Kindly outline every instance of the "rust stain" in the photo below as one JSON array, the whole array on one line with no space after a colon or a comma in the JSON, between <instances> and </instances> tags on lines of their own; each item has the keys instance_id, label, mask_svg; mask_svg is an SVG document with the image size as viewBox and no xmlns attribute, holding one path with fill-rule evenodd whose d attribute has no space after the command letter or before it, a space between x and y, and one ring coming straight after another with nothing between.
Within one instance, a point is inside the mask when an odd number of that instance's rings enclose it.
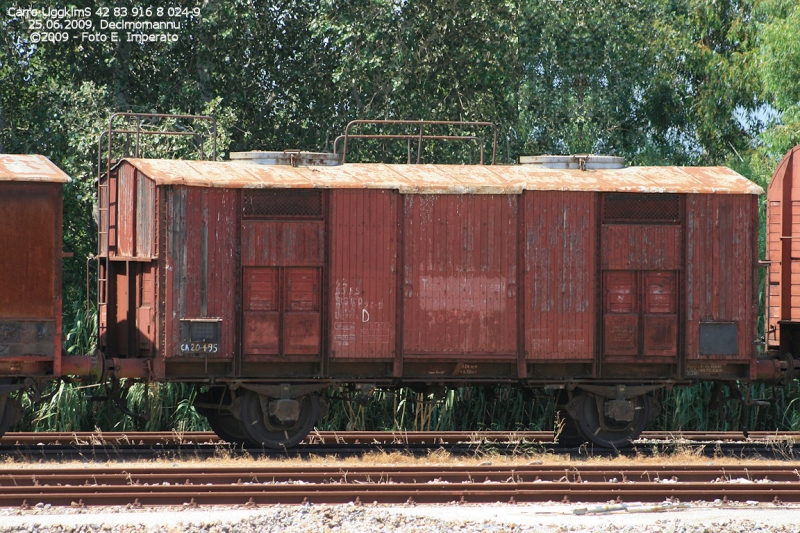
<instances>
[{"instance_id":1,"label":"rust stain","mask_svg":"<svg viewBox=\"0 0 800 533\"><path fill-rule=\"evenodd\" d=\"M517 205L504 196L424 196L404 198L404 238L407 245L404 250L404 282L405 286L403 344L405 354L451 355L462 354L502 355L517 353L517 304L515 287L517 246L516 229Z\"/></svg>"},{"instance_id":2,"label":"rust stain","mask_svg":"<svg viewBox=\"0 0 800 533\"><path fill-rule=\"evenodd\" d=\"M40 155L22 155L0 154L0 181L28 181L62 183L67 183L71 182L71 178L45 157Z\"/></svg>"},{"instance_id":3,"label":"rust stain","mask_svg":"<svg viewBox=\"0 0 800 533\"><path fill-rule=\"evenodd\" d=\"M52 359L51 370L60 371L61 338L62 206L62 186L54 179L44 179L26 175L14 174L14 179L5 180L0 176L0 256L0 356L22 356L41 355ZM8 172L10 157L28 158L33 156L3 156L2 172ZM33 158L34 162L48 161L43 158ZM61 173L68 182L68 177Z\"/></svg>"},{"instance_id":4,"label":"rust stain","mask_svg":"<svg viewBox=\"0 0 800 533\"><path fill-rule=\"evenodd\" d=\"M765 319L767 323L768 343L774 347L779 347L781 343L780 334L781 330L780 321L796 320L800 314L800 306L792 288L800 283L794 262L800 253L800 241L796 238L800 230L796 213L800 196L800 187L793 186L800 173L800 146L796 146L785 155L775 171L768 187L766 212L767 224L767 242L766 251L768 283L768 293ZM790 264L789 268L783 268L786 263Z\"/></svg>"},{"instance_id":5,"label":"rust stain","mask_svg":"<svg viewBox=\"0 0 800 533\"><path fill-rule=\"evenodd\" d=\"M381 190L360 191L356 190L338 190L331 193L330 226L331 230L329 303L331 318L331 355L338 359L394 358L396 345L397 264L398 260L397 230L398 210L402 200L396 192Z\"/></svg>"},{"instance_id":6,"label":"rust stain","mask_svg":"<svg viewBox=\"0 0 800 533\"><path fill-rule=\"evenodd\" d=\"M301 167L258 165L230 162L124 159L160 185L188 185L200 187L245 188L394 189L403 194L519 194L523 191L567 191L712 194L763 194L762 188L726 167L630 167L619 169L575 170L542 169L526 165L500 166L348 164L329 167Z\"/></svg>"}]
</instances>

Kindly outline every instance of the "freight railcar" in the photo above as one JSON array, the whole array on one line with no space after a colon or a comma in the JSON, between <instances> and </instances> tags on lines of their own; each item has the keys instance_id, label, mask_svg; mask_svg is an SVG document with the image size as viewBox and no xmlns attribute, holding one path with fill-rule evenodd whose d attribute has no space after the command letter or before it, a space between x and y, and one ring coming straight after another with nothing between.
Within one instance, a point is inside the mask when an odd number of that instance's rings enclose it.
<instances>
[{"instance_id":1,"label":"freight railcar","mask_svg":"<svg viewBox=\"0 0 800 533\"><path fill-rule=\"evenodd\" d=\"M557 406L568 419L566 432L599 444L621 446L637 436L659 409L650 394L659 389L700 380L748 381L772 377L781 370L774 360L758 362L754 345L757 334L757 218L759 187L727 168L625 167L618 158L523 158L525 164L501 166L341 164L333 154L252 152L232 154L228 162L122 159L100 184L101 236L100 346L104 355L150 379L214 385L198 405L222 437L277 447L295 445L310 431L319 414L318 392L332 385L350 384L363 390L409 385L428 390L472 384L507 383L524 387L560 389Z\"/></svg>"},{"instance_id":2,"label":"freight railcar","mask_svg":"<svg viewBox=\"0 0 800 533\"><path fill-rule=\"evenodd\" d=\"M637 437L660 407L652 394L661 389L699 382L786 382L795 376L800 326L792 295L795 259L792 175L798 163L793 151L782 163L768 191L768 278L770 286L765 350L757 350L757 219L759 187L727 168L627 167L617 158L590 156L521 158L521 164L507 166L342 164L338 155L297 152L245 152L223 162L125 158L115 164L99 183L99 353L73 357L60 353L61 185L70 179L42 157L2 155L0 179L0 389L3 432L20 414L9 393L21 389L40 391L49 380L67 375L90 375L115 382L120 378L197 383L209 388L196 405L223 439L281 448L298 443L319 419L321 390L344 384L367 396L372 389L405 386L431 391L457 386L498 384L555 391L556 408L567 420L562 436L619 447Z\"/></svg>"}]
</instances>

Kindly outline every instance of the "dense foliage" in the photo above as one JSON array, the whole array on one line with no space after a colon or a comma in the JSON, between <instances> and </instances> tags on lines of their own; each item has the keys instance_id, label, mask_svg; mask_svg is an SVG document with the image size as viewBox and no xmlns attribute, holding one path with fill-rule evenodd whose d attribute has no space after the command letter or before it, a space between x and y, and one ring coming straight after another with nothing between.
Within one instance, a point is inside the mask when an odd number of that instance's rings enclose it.
<instances>
[{"instance_id":1,"label":"dense foliage","mask_svg":"<svg viewBox=\"0 0 800 533\"><path fill-rule=\"evenodd\" d=\"M328 151L346 123L355 118L396 119L488 120L500 127L500 161L513 161L521 154L593 152L624 156L634 164L727 164L764 186L779 157L800 139L800 5L794 0L504 0L492 2L431 0L207 0L201 3L178 0L172 6L200 7L200 16L184 16L177 42L159 43L70 41L65 43L32 43L28 19L7 14L12 2L1 0L0 5L0 153L44 153L75 179L65 190L65 249L76 254L65 261L64 302L85 302L85 259L96 250L93 208L97 170L97 139L113 111L210 113L218 117L221 150L297 148ZM400 143L354 143L355 156L363 160L405 160L406 146ZM422 155L425 161L475 161L470 147L428 143ZM404 392L386 399L375 418L385 420L415 402ZM534 426L542 413L524 420L472 419L473 426ZM451 405L474 406L485 390L448 395ZM191 147L150 142L147 150L186 156ZM109 0L75 0L74 7L115 7ZM517 412L523 413L538 401L519 395ZM84 320L77 307L67 306L68 322ZM716 423L704 414L695 420L697 427ZM666 400L671 407L687 400L678 394ZM62 3L43 0L36 7L64 7ZM771 419L785 425L797 423L775 414ZM661 420L672 428L687 421ZM179 391L175 401L185 400L188 392ZM452 418L448 427L461 426Z\"/></svg>"}]
</instances>

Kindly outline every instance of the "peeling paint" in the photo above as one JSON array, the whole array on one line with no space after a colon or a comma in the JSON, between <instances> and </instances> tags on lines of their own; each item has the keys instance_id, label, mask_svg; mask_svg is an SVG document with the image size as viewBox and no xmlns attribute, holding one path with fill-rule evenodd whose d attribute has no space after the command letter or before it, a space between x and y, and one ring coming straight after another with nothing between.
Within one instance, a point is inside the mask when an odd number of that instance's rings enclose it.
<instances>
[{"instance_id":1,"label":"peeling paint","mask_svg":"<svg viewBox=\"0 0 800 533\"><path fill-rule=\"evenodd\" d=\"M481 195L492 194L517 195L526 190L663 193L709 194L763 194L763 189L727 167L633 167L584 171L534 168L530 165L497 166L465 165L416 165L348 164L330 167L294 167L278 165L252 165L244 163L228 162L133 159L123 159L149 176L159 185L188 185L200 187L244 188L392 189L404 194L436 194Z\"/></svg>"},{"instance_id":2,"label":"peeling paint","mask_svg":"<svg viewBox=\"0 0 800 533\"><path fill-rule=\"evenodd\" d=\"M0 181L28 181L62 183L68 183L72 181L70 177L45 157L40 155L22 155L0 154Z\"/></svg>"}]
</instances>

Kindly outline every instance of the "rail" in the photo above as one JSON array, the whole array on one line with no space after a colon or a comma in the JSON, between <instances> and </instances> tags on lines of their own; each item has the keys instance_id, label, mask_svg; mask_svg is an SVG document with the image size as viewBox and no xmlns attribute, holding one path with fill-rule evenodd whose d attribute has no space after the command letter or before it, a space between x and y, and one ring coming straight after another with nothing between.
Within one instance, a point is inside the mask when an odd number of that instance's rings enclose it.
<instances>
[{"instance_id":1,"label":"rail","mask_svg":"<svg viewBox=\"0 0 800 533\"><path fill-rule=\"evenodd\" d=\"M320 466L290 465L282 466L243 464L220 466L199 463L194 466L173 466L168 469L156 469L151 465L77 465L58 469L39 467L4 468L0 475L0 506L25 508L42 503L56 506L129 505L133 507L175 505L245 505L249 506L279 504L403 503L580 502L616 502L621 505L637 502L691 501L719 499L723 502L750 501L779 503L800 502L800 485L795 468L790 464L773 466L753 464L708 466L645 465L512 465L488 466L434 465Z\"/></svg>"},{"instance_id":2,"label":"rail","mask_svg":"<svg viewBox=\"0 0 800 533\"><path fill-rule=\"evenodd\" d=\"M304 440L305 444L441 444L490 442L499 443L533 442L546 443L554 442L553 431L492 431L470 432L448 431L314 431ZM8 432L0 438L0 445L40 445L65 444L84 445L88 444L103 445L160 445L200 443L218 444L224 441L212 432L97 432ZM682 432L660 431L644 431L639 440L645 442L659 441L668 442L703 443L731 442L800 443L800 432L751 431L746 440L741 432L707 431L688 431Z\"/></svg>"}]
</instances>

